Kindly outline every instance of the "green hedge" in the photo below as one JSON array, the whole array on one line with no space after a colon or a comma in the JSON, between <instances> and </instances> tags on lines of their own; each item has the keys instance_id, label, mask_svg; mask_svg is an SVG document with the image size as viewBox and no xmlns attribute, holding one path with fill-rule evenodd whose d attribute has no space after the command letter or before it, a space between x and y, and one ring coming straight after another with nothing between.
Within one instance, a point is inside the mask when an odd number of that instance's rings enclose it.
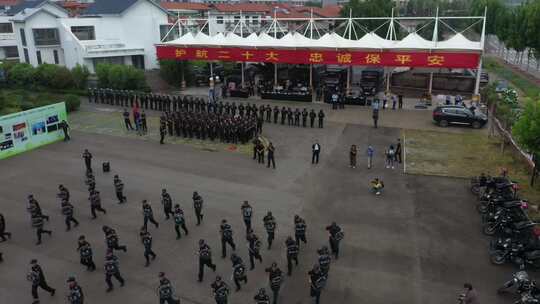
<instances>
[{"instance_id":1,"label":"green hedge","mask_svg":"<svg viewBox=\"0 0 540 304\"><path fill-rule=\"evenodd\" d=\"M108 88L124 90L146 90L147 86L144 71L137 69L132 66L107 64L98 64L96 68L96 74L98 78L98 86L104 88Z\"/></svg>"},{"instance_id":2,"label":"green hedge","mask_svg":"<svg viewBox=\"0 0 540 304\"><path fill-rule=\"evenodd\" d=\"M49 92L36 92L20 89L12 90L10 89L0 90L0 115L2 115L27 110L38 107L56 103L63 101L65 102L67 111L70 112L77 110L80 106L80 96L72 94L61 94Z\"/></svg>"}]
</instances>

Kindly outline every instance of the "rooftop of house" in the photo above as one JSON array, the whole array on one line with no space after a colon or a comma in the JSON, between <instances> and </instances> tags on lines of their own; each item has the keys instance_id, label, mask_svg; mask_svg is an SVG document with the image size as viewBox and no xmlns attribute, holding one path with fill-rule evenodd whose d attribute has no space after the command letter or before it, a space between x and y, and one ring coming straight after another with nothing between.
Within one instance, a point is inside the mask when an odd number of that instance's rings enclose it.
<instances>
[{"instance_id":1,"label":"rooftop of house","mask_svg":"<svg viewBox=\"0 0 540 304\"><path fill-rule=\"evenodd\" d=\"M209 5L202 3L195 3L175 2L161 2L160 5L164 8L168 10L187 10L202 11L206 11L210 10L210 9Z\"/></svg>"}]
</instances>

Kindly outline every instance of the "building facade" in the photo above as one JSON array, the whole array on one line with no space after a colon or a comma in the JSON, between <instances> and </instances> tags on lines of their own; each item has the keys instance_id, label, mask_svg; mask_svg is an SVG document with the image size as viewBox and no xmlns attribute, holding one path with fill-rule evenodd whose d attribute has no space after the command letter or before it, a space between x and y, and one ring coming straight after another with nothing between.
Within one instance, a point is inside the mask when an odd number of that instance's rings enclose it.
<instances>
[{"instance_id":1,"label":"building facade","mask_svg":"<svg viewBox=\"0 0 540 304\"><path fill-rule=\"evenodd\" d=\"M14 30L13 25L10 19L10 16L0 16L0 61L7 60L13 60L15 61L19 59L19 55L18 50L16 36Z\"/></svg>"}]
</instances>

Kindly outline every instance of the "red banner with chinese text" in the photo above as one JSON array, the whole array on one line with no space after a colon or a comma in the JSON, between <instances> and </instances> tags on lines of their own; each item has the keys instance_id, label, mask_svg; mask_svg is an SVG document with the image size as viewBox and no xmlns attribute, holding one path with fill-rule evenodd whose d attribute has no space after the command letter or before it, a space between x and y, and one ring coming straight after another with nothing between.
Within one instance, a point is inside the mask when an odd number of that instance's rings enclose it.
<instances>
[{"instance_id":1,"label":"red banner with chinese text","mask_svg":"<svg viewBox=\"0 0 540 304\"><path fill-rule=\"evenodd\" d=\"M267 49L218 48L207 48L163 46L156 46L158 59L193 60L216 61L257 62L265 62L291 64L327 64L350 65L406 67L456 68L468 68L477 69L479 61L480 54L476 53L427 52L363 51L330 51Z\"/></svg>"}]
</instances>

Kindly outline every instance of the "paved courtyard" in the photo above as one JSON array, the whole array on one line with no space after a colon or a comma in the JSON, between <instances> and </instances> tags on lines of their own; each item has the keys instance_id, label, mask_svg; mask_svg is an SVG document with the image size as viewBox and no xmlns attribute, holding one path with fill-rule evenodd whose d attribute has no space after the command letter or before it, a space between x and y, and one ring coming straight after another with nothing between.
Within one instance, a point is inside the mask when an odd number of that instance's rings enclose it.
<instances>
[{"instance_id":1,"label":"paved courtyard","mask_svg":"<svg viewBox=\"0 0 540 304\"><path fill-rule=\"evenodd\" d=\"M354 110L333 115L324 129L307 129L265 124L264 134L276 147L276 171L253 162L249 155L217 149L205 149L184 143L160 145L156 140L74 131L72 142L54 144L0 162L0 210L6 217L8 231L13 232L13 240L0 244L6 260L0 267L0 303L29 303L31 299L26 273L30 259L37 258L44 269L49 284L58 289L56 297L41 292L42 303L65 303L66 278L74 274L84 289L88 303L157 303L157 272L166 271L183 303L214 303L210 287L215 274L206 271L204 283L197 283L197 241L204 237L213 249L217 271L233 289L231 261L220 258L219 221L224 217L232 224L239 255L248 263L247 250L240 210L241 203L247 199L254 208L255 232L265 241L262 218L270 209L277 219L276 241L271 251L263 250L263 264L257 264L255 270L248 273L249 282L240 292L231 294L230 304L250 303L259 287L268 287L268 279L263 269L275 261L286 270L284 238L293 234L293 215L298 214L307 220L308 244L301 247L300 265L283 283L280 304L310 304L307 272L316 261L316 249L327 244L326 225L335 220L345 231L341 259L332 262L328 284L322 295L322 303L419 304L454 303L464 281L469 281L479 290L482 303L506 303L510 301L496 296L495 289L510 276L514 268L491 266L487 253L488 239L482 235L474 200L467 190L468 180L403 174L403 168L384 169L382 151L400 136L400 129L391 127L382 117L383 127L375 130L369 126L368 111ZM128 246L128 253L118 253L121 271L126 280L126 286L106 295L103 269L105 246L101 225L108 225L116 229L122 242ZM83 182L84 165L81 155L85 147L93 153L97 182L107 214L91 221L86 187ZM143 219L139 202L148 198L160 223L159 229L149 226L154 239L154 250L158 256L148 269L144 267L143 247L137 235ZM161 190L165 186L176 203L180 203L186 212L189 235L176 241L172 222L164 219L159 202ZM32 192L52 221L45 226L53 230L53 237L44 236L44 243L37 248L26 210L26 195ZM81 226L66 233L56 194L58 183L69 188ZM89 273L80 265L76 245L79 234L84 234L93 247L98 271ZM205 199L205 218L202 226L195 227L191 196L197 190ZM126 186L127 204L117 205L112 182L114 174L119 174ZM369 180L380 176L386 183L384 194L377 198L368 191ZM373 170L365 169L364 149L372 143L378 155ZM348 151L351 143L360 147L359 168L348 168ZM316 138L323 147L320 165L310 165L311 145ZM416 117L429 118L429 114L406 110L401 118L407 125ZM111 161L112 173L102 173L100 167L103 161ZM342 121L337 115L347 116Z\"/></svg>"}]
</instances>

